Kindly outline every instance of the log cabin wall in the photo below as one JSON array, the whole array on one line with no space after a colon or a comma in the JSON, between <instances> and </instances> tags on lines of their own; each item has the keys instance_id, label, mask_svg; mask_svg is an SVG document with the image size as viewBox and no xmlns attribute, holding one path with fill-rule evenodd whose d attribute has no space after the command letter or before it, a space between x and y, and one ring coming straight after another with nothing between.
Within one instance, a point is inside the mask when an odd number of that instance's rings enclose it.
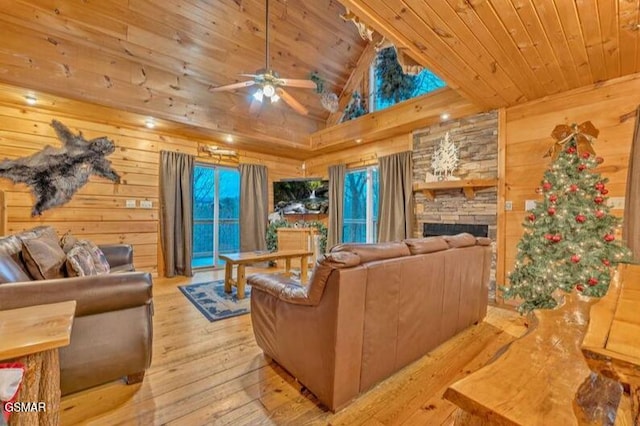
<instances>
[{"instance_id":1,"label":"log cabin wall","mask_svg":"<svg viewBox=\"0 0 640 426\"><path fill-rule=\"evenodd\" d=\"M115 142L116 151L107 158L112 161L114 168L121 176L122 181L119 185L93 175L87 185L80 189L68 204L45 211L41 217L30 217L33 199L28 187L23 184L16 185L7 179L0 178L0 191L4 191L6 210L6 228L3 233L13 233L42 224L52 225L60 235L68 231L81 238L91 239L97 243L128 243L133 245L136 268L156 274L162 269L159 253L159 154L161 150L180 151L198 156L198 161L218 163L217 159L197 150L199 144L216 143L208 140L197 140L166 132L158 128L152 130L141 127L126 126L117 121L124 112L102 108L102 119L84 119L82 113L96 109L92 104L73 103L77 112L56 112L19 103L5 91L0 91L0 158L13 158L29 156L48 145L59 147L61 143L50 125L52 119L57 119L66 125L74 132L81 130L87 139L106 135ZM240 162L262 164L268 167L269 187L272 192L272 181L284 178L302 177L301 161L239 150L236 161L222 163L233 166ZM139 208L142 200L152 201L152 209ZM126 200L136 200L137 208L125 208ZM66 101L58 97L58 106L62 107ZM273 197L270 191L269 198L271 204Z\"/></svg>"},{"instance_id":2,"label":"log cabin wall","mask_svg":"<svg viewBox=\"0 0 640 426\"><path fill-rule=\"evenodd\" d=\"M499 264L503 261L502 275L497 278L499 284L506 283L508 272L512 270L517 252L516 246L522 235L523 229L521 225L525 215L525 199L535 200L540 198L535 190L540 184L544 172L551 159L543 157L553 141L550 135L554 127L559 124L581 123L589 120L601 131L594 147L597 154L605 159L598 170L609 179L609 197L625 197L628 162L635 118L635 111L640 103L640 73L595 85L585 87L506 109L505 130L501 138L505 145L505 173L502 181L505 200L513 202L513 210L504 212L503 229L498 230L504 250L500 251ZM612 209L612 214L623 215L622 209Z\"/></svg>"}]
</instances>

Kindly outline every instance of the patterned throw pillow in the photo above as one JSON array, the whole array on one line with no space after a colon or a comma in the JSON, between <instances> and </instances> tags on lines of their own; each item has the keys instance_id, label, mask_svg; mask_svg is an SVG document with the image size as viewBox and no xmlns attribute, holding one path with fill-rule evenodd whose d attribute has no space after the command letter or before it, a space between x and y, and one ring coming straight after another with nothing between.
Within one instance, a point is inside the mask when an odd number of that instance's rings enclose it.
<instances>
[{"instance_id":1,"label":"patterned throw pillow","mask_svg":"<svg viewBox=\"0 0 640 426\"><path fill-rule=\"evenodd\" d=\"M60 245L64 252L68 254L69 251L71 250L78 240L77 239L74 235L72 235L70 231L67 231L60 239Z\"/></svg>"},{"instance_id":2,"label":"patterned throw pillow","mask_svg":"<svg viewBox=\"0 0 640 426\"><path fill-rule=\"evenodd\" d=\"M108 274L110 271L110 266L104 254L100 248L94 243L88 240L78 240L76 244L85 247L91 255L96 271L98 275L104 274Z\"/></svg>"},{"instance_id":3,"label":"patterned throw pillow","mask_svg":"<svg viewBox=\"0 0 640 426\"><path fill-rule=\"evenodd\" d=\"M64 277L62 270L66 257L64 253L58 244L57 237L53 239L48 235L41 235L41 236L25 240L23 240L23 248L22 252L24 260L29 272L34 279L38 280L60 278Z\"/></svg>"},{"instance_id":4,"label":"patterned throw pillow","mask_svg":"<svg viewBox=\"0 0 640 426\"><path fill-rule=\"evenodd\" d=\"M66 256L66 268L68 277L97 275L97 273L91 253L87 249L87 248L81 245L74 245L68 252Z\"/></svg>"}]
</instances>

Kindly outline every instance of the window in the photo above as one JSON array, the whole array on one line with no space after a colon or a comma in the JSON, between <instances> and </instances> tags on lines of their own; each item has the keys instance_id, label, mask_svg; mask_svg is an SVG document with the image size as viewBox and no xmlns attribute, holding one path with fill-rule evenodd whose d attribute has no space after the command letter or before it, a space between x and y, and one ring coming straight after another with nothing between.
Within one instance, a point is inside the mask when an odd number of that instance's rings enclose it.
<instances>
[{"instance_id":1,"label":"window","mask_svg":"<svg viewBox=\"0 0 640 426\"><path fill-rule=\"evenodd\" d=\"M397 56L393 47L389 47L381 50L372 64L370 72L371 98L369 101L370 109L372 111L382 110L402 101L410 99L436 90L446 86L446 83L427 68L415 76L403 74L401 66L397 63ZM396 98L389 98L385 99L380 93L380 89L384 83L383 78L404 79L402 83L398 82L393 86L398 88L398 92ZM385 65L389 69L392 76L385 73ZM391 61L386 64L382 64L380 59ZM404 90L406 93L399 93Z\"/></svg>"},{"instance_id":2,"label":"window","mask_svg":"<svg viewBox=\"0 0 640 426\"><path fill-rule=\"evenodd\" d=\"M371 243L377 241L378 201L379 187L378 166L374 166L363 169L359 169L347 172L345 176L345 180L343 212L343 242Z\"/></svg>"},{"instance_id":3,"label":"window","mask_svg":"<svg viewBox=\"0 0 640 426\"><path fill-rule=\"evenodd\" d=\"M218 259L219 254L239 252L239 195L240 177L239 170L202 164L197 164L194 168L193 191L193 255L192 268L219 267L225 264Z\"/></svg>"}]
</instances>

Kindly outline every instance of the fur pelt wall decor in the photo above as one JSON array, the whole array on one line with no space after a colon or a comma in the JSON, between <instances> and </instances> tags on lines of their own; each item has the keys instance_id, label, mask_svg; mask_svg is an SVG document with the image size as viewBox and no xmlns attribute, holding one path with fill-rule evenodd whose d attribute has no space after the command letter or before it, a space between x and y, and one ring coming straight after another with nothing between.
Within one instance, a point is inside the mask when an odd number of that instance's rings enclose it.
<instances>
[{"instance_id":1,"label":"fur pelt wall decor","mask_svg":"<svg viewBox=\"0 0 640 426\"><path fill-rule=\"evenodd\" d=\"M90 175L94 174L118 183L121 177L112 169L111 162L105 158L116 150L114 143L106 137L101 137L90 140L86 140L80 131L76 136L67 127L57 120L53 120L52 125L59 139L64 143L60 149L47 145L40 151L30 156L13 160L7 159L0 161L0 176L11 180L15 183L26 183L30 188L35 198L35 203L32 210L32 216L41 215L43 211L67 203L78 190L88 182Z\"/></svg>"}]
</instances>

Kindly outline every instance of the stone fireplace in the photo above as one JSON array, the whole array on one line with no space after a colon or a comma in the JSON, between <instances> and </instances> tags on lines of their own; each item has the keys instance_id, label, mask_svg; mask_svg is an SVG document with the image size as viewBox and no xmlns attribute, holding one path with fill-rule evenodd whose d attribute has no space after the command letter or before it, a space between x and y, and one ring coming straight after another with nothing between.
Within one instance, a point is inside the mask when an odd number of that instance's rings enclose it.
<instances>
[{"instance_id":1,"label":"stone fireplace","mask_svg":"<svg viewBox=\"0 0 640 426\"><path fill-rule=\"evenodd\" d=\"M498 130L497 111L493 111L446 122L426 128L414 131L413 138L413 161L414 167L413 182L424 182L428 172L432 173L431 162L434 152L447 131L458 149L459 166L452 174L462 180L477 179L493 179L497 177ZM472 198L468 198L460 188L435 190L433 201L420 192L415 192L415 210L414 237L450 233L469 232L477 236L485 235L491 238L494 253L492 267L490 289L490 301L495 299L495 267L496 263L495 244L497 229L497 187L490 187L477 190Z\"/></svg>"}]
</instances>

